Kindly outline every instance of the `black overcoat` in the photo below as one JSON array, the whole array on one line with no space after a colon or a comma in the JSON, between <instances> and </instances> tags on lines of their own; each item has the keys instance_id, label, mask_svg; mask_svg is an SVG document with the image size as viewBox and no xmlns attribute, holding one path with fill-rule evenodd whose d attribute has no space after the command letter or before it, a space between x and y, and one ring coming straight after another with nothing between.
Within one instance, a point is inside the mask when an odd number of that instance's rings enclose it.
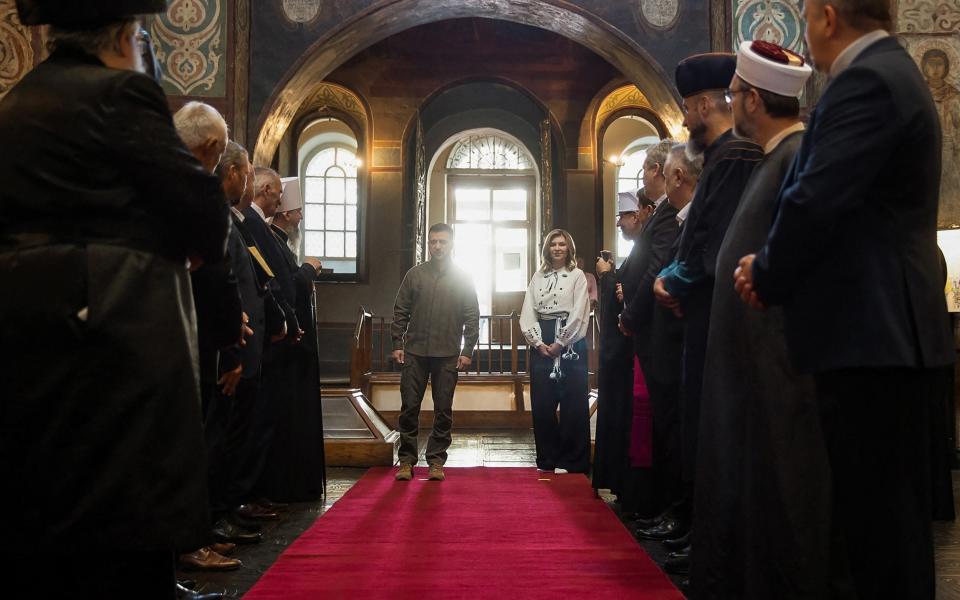
<instances>
[{"instance_id":1,"label":"black overcoat","mask_svg":"<svg viewBox=\"0 0 960 600\"><path fill-rule=\"evenodd\" d=\"M21 552L116 552L197 547L209 530L205 455L201 426L195 313L185 258L193 255L211 263L222 259L229 220L219 180L204 170L178 137L162 90L152 79L138 73L107 68L94 56L57 50L12 89L0 104L0 139L7 148L0 166L0 276L6 289L0 300L0 336L14 353L0 362L3 395L0 401L0 478L14 492L0 495L0 510L11 517L5 528L7 546Z\"/></svg>"}]
</instances>

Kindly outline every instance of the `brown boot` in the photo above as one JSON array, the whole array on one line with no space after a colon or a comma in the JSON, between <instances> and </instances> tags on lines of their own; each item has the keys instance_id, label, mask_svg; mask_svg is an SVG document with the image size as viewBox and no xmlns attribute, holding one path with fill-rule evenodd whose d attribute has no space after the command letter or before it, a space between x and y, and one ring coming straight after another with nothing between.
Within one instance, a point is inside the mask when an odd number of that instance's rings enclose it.
<instances>
[{"instance_id":1,"label":"brown boot","mask_svg":"<svg viewBox=\"0 0 960 600\"><path fill-rule=\"evenodd\" d=\"M412 465L404 463L405 464L400 464L396 474L395 479L399 481L410 481L413 477L413 469Z\"/></svg>"},{"instance_id":2,"label":"brown boot","mask_svg":"<svg viewBox=\"0 0 960 600\"><path fill-rule=\"evenodd\" d=\"M180 555L179 560L180 566L185 570L229 571L238 569L243 565L240 560L225 557L212 550L208 547L204 547L192 553Z\"/></svg>"},{"instance_id":3,"label":"brown boot","mask_svg":"<svg viewBox=\"0 0 960 600\"><path fill-rule=\"evenodd\" d=\"M443 481L445 477L442 465L438 463L434 463L430 465L428 475L429 480L439 481Z\"/></svg>"}]
</instances>

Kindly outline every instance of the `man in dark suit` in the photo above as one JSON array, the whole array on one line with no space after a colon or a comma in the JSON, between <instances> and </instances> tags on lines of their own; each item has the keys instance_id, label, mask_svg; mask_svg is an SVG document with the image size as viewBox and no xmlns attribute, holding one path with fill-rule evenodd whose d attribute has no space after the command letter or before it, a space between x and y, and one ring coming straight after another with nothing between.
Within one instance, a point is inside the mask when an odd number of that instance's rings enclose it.
<instances>
[{"instance_id":1,"label":"man in dark suit","mask_svg":"<svg viewBox=\"0 0 960 600\"><path fill-rule=\"evenodd\" d=\"M247 231L241 209L252 200L253 190L252 168L245 149L235 142L230 142L217 170L231 205L232 230L228 242L228 259L236 276L243 312L247 315L250 332L243 344L237 344L220 352L218 368L221 378L234 372L240 375L231 396L228 389L221 389L208 413L205 428L211 463L210 472L211 504L214 520L213 537L221 542L254 543L260 540L261 534L244 526L235 513L243 501L247 485L244 468L247 452L253 442L256 404L261 384L261 364L266 345L283 338L285 331L285 317L269 290L268 284L272 275L252 237ZM247 186L240 185L238 179L246 173Z\"/></svg>"},{"instance_id":2,"label":"man in dark suit","mask_svg":"<svg viewBox=\"0 0 960 600\"><path fill-rule=\"evenodd\" d=\"M218 182L186 148L174 129L166 98L156 82L142 73L138 14L164 11L165 2L156 0L46 2L18 0L19 19L26 25L50 24L51 56L15 85L0 104L0 138L8 149L0 163L0 277L6 291L0 301L0 338L16 353L0 362L0 378L5 390L0 407L0 479L17 490L1 495L0 508L9 518L1 560L6 572L3 595L14 599L41 596L120 598L135 590L147 599L174 595L174 548L201 546L209 527L205 461L201 425L195 320L187 266L222 261L228 227L227 208Z\"/></svg>"},{"instance_id":3,"label":"man in dark suit","mask_svg":"<svg viewBox=\"0 0 960 600\"><path fill-rule=\"evenodd\" d=\"M598 381L598 404L595 453L592 474L593 487L597 489L608 489L617 496L624 514L638 512L634 497L628 499L624 485L629 467L628 454L633 407L633 374L635 353L633 340L620 330L620 315L626 293L634 294L643 272L644 256L640 239L644 224L650 218L655 206L640 189L618 193L618 212L617 225L623 238L634 242L631 251L619 268L615 269L613 259L600 258L595 266L600 279L600 328L601 342Z\"/></svg>"},{"instance_id":4,"label":"man in dark suit","mask_svg":"<svg viewBox=\"0 0 960 600\"><path fill-rule=\"evenodd\" d=\"M783 305L789 357L800 372L813 374L832 478L831 586L838 596L866 598L933 598L935 592L932 538L930 527L929 416L939 368L954 360L937 251L936 228L940 171L940 129L935 106L920 72L909 55L885 30L890 26L889 1L860 1L812 0L804 5L807 44L817 68L832 78L811 117L799 151L780 192L778 211L763 249L740 260L736 284L743 298L756 305Z\"/></svg>"},{"instance_id":5,"label":"man in dark suit","mask_svg":"<svg viewBox=\"0 0 960 600\"><path fill-rule=\"evenodd\" d=\"M657 484L661 489L663 498L670 506L652 519L637 520L638 531L656 528L670 534L666 539L671 549L681 551L687 544L684 528L689 517L689 508L684 504L682 481L681 383L684 324L672 310L658 303L653 304L649 328L650 346L652 350L649 357L642 365L651 399L653 422L653 462L658 473ZM665 203L658 208L673 220L659 225L671 234L664 240L668 248L662 260L669 265L675 257L683 227L702 169L702 158L688 156L685 143L671 147L663 167Z\"/></svg>"}]
</instances>

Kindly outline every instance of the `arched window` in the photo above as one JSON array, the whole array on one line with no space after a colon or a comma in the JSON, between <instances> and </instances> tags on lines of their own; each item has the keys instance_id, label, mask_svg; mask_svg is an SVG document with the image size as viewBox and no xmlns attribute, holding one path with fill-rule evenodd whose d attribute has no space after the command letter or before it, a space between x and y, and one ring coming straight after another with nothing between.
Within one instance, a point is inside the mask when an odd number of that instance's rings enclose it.
<instances>
[{"instance_id":1,"label":"arched window","mask_svg":"<svg viewBox=\"0 0 960 600\"><path fill-rule=\"evenodd\" d=\"M342 121L327 118L315 121L304 131L312 135L305 136L301 146L301 175L304 187L304 236L303 247L304 255L318 257L334 276L358 274L360 213L359 209L358 176L359 161L355 139Z\"/></svg>"},{"instance_id":2,"label":"arched window","mask_svg":"<svg viewBox=\"0 0 960 600\"><path fill-rule=\"evenodd\" d=\"M504 138L493 135L471 135L457 142L450 154L447 165L447 169L496 170L529 170L534 167L523 149L518 145Z\"/></svg>"},{"instance_id":3,"label":"arched window","mask_svg":"<svg viewBox=\"0 0 960 600\"><path fill-rule=\"evenodd\" d=\"M446 220L453 225L456 237L454 258L459 265L473 275L482 314L508 314L513 310L519 312L527 283L534 267L537 244L535 229L537 215L535 167L529 151L505 133L494 130L475 131L454 142L446 161ZM481 331L482 339L486 340L489 332Z\"/></svg>"}]
</instances>

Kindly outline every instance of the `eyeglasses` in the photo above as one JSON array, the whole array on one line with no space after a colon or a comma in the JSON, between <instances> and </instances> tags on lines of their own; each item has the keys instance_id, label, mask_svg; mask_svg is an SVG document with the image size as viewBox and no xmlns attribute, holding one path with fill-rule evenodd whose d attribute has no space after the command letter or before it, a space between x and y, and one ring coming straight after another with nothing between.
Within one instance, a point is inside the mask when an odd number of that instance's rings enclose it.
<instances>
[{"instance_id":1,"label":"eyeglasses","mask_svg":"<svg viewBox=\"0 0 960 600\"><path fill-rule=\"evenodd\" d=\"M729 88L724 91L724 98L728 104L732 104L734 98L736 94L740 93L744 93L748 92L753 89L748 87L746 88L734 90Z\"/></svg>"}]
</instances>

